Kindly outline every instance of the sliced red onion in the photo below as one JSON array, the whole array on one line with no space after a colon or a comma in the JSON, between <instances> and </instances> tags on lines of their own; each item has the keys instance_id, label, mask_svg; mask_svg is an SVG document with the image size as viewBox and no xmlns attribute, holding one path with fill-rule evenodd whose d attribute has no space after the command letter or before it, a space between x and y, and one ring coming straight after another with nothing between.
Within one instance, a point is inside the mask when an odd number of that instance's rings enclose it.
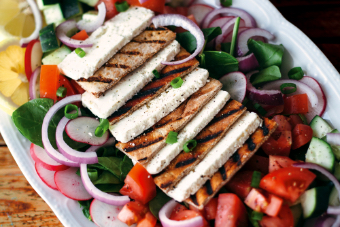
<instances>
[{"instance_id":1,"label":"sliced red onion","mask_svg":"<svg viewBox=\"0 0 340 227\"><path fill-rule=\"evenodd\" d=\"M203 218L200 216L195 217L187 220L181 221L170 220L169 218L171 214L171 213L177 204L178 203L174 200L171 200L163 206L159 212L159 218L161 222L163 227L194 227L203 226Z\"/></svg>"},{"instance_id":2,"label":"sliced red onion","mask_svg":"<svg viewBox=\"0 0 340 227\"><path fill-rule=\"evenodd\" d=\"M150 0L139 0L139 3L142 4Z\"/></svg>"},{"instance_id":3,"label":"sliced red onion","mask_svg":"<svg viewBox=\"0 0 340 227\"><path fill-rule=\"evenodd\" d=\"M317 107L318 103L319 102L318 97L314 91L308 86L307 85L296 80L286 79L282 80L279 80L268 83L267 84L263 86L263 90L279 90L281 85L285 83L292 83L296 84L297 91L292 94L289 94L286 96L290 96L298 94L307 94L308 98L312 108L313 108Z\"/></svg>"},{"instance_id":4,"label":"sliced red onion","mask_svg":"<svg viewBox=\"0 0 340 227\"><path fill-rule=\"evenodd\" d=\"M222 89L230 93L231 98L239 102L243 102L244 98L245 98L247 85L247 80L245 76L242 72L232 72L226 75L225 75L220 78L220 82L224 85Z\"/></svg>"},{"instance_id":5,"label":"sliced red onion","mask_svg":"<svg viewBox=\"0 0 340 227\"><path fill-rule=\"evenodd\" d=\"M55 149L54 149L49 140L48 135L48 127L51 121L51 120L56 113L58 111L66 105L72 103L77 102L81 102L81 95L79 94L67 97L58 102L50 108L46 115L45 115L42 126L42 142L46 151L50 157L59 163L65 165L73 167L79 167L80 165L79 163L69 160Z\"/></svg>"},{"instance_id":6,"label":"sliced red onion","mask_svg":"<svg viewBox=\"0 0 340 227\"><path fill-rule=\"evenodd\" d=\"M80 30L84 30L89 33L93 32L103 24L105 20L106 12L106 8L104 2L101 2L98 6L98 14L96 18L96 20L92 21L81 20L76 23L77 28Z\"/></svg>"},{"instance_id":7,"label":"sliced red onion","mask_svg":"<svg viewBox=\"0 0 340 227\"><path fill-rule=\"evenodd\" d=\"M327 142L332 145L340 146L340 133L327 133Z\"/></svg>"},{"instance_id":8,"label":"sliced red onion","mask_svg":"<svg viewBox=\"0 0 340 227\"><path fill-rule=\"evenodd\" d=\"M188 15L193 15L195 17L196 21L199 25L201 25L204 19L210 12L214 10L214 8L208 5L204 4L192 4L188 9ZM218 15L215 17L219 17ZM213 19L215 19L214 17Z\"/></svg>"},{"instance_id":9,"label":"sliced red onion","mask_svg":"<svg viewBox=\"0 0 340 227\"><path fill-rule=\"evenodd\" d=\"M164 15L159 15L153 18L152 21L154 25L156 28L160 26L168 26L173 25L179 27L181 27L189 31L196 39L197 43L197 47L194 53L188 57L184 59L179 61L167 62L162 62L162 64L167 65L178 65L188 61L194 58L200 53L204 46L205 42L204 34L203 33L199 27L192 21L186 17L181 15L175 14L162 14Z\"/></svg>"},{"instance_id":10,"label":"sliced red onion","mask_svg":"<svg viewBox=\"0 0 340 227\"><path fill-rule=\"evenodd\" d=\"M250 28L240 33L238 37L238 56L244 56L249 50L248 46L247 44L249 39L253 37L263 37L267 39L268 40L272 40L276 37L275 36L266 30L259 28Z\"/></svg>"},{"instance_id":11,"label":"sliced red onion","mask_svg":"<svg viewBox=\"0 0 340 227\"><path fill-rule=\"evenodd\" d=\"M218 18L214 20L210 23L208 27L210 28L213 27L221 27L221 28L228 22L234 18L235 17L228 16L224 17Z\"/></svg>"},{"instance_id":12,"label":"sliced red onion","mask_svg":"<svg viewBox=\"0 0 340 227\"><path fill-rule=\"evenodd\" d=\"M60 24L56 29L56 34L59 40L64 44L69 47L74 48L81 48L92 47L93 44L87 43L85 42L87 41L76 40L71 38L66 35L67 32L76 27L77 24L75 20L69 20Z\"/></svg>"},{"instance_id":13,"label":"sliced red onion","mask_svg":"<svg viewBox=\"0 0 340 227\"><path fill-rule=\"evenodd\" d=\"M22 47L26 47L30 41L35 40L33 39L38 39L39 35L39 32L42 28L42 17L39 9L35 0L27 0L28 3L33 13L34 17L35 25L35 29L29 37L23 38L20 41L20 46Z\"/></svg>"},{"instance_id":14,"label":"sliced red onion","mask_svg":"<svg viewBox=\"0 0 340 227\"><path fill-rule=\"evenodd\" d=\"M210 12L205 18L202 23L202 28L208 28L209 24L212 22L213 18L214 18L220 14L229 14L237 17L241 17L244 20L246 28L247 27L256 27L256 22L254 18L248 13L245 11L241 9L229 7L228 8L224 8L216 9Z\"/></svg>"},{"instance_id":15,"label":"sliced red onion","mask_svg":"<svg viewBox=\"0 0 340 227\"><path fill-rule=\"evenodd\" d=\"M251 54L244 57L238 57L237 59L239 62L239 70L242 72L246 72L244 73L255 70L259 67L259 64L254 54L252 52Z\"/></svg>"},{"instance_id":16,"label":"sliced red onion","mask_svg":"<svg viewBox=\"0 0 340 227\"><path fill-rule=\"evenodd\" d=\"M223 43L228 43L232 41L232 39L233 31L231 31L222 42ZM239 34L244 31L250 28L248 27L239 27L239 29L238 34Z\"/></svg>"},{"instance_id":17,"label":"sliced red onion","mask_svg":"<svg viewBox=\"0 0 340 227\"><path fill-rule=\"evenodd\" d=\"M40 75L41 68L39 65L39 67L35 69L30 78L29 85L29 95L31 100L36 99L37 97L37 89L36 85L38 76Z\"/></svg>"},{"instance_id":18,"label":"sliced red onion","mask_svg":"<svg viewBox=\"0 0 340 227\"><path fill-rule=\"evenodd\" d=\"M247 90L249 99L250 99L257 103L262 104L274 106L282 105L284 104L282 94L280 90L259 90L254 87L250 82L250 78L253 74L258 72L259 71L254 71L252 72L251 72L246 75L247 81Z\"/></svg>"},{"instance_id":19,"label":"sliced red onion","mask_svg":"<svg viewBox=\"0 0 340 227\"><path fill-rule=\"evenodd\" d=\"M314 227L330 227L335 223L336 219L334 217L327 215L323 215L319 217L318 217L315 222Z\"/></svg>"},{"instance_id":20,"label":"sliced red onion","mask_svg":"<svg viewBox=\"0 0 340 227\"><path fill-rule=\"evenodd\" d=\"M217 37L216 39L215 48L218 50L222 49L221 48L221 43L225 40L229 33L233 32L235 21L236 23L237 18L234 18L226 23L221 29L222 29L222 34ZM243 21L241 18L239 26L242 27L246 26L245 25L244 19Z\"/></svg>"}]
</instances>

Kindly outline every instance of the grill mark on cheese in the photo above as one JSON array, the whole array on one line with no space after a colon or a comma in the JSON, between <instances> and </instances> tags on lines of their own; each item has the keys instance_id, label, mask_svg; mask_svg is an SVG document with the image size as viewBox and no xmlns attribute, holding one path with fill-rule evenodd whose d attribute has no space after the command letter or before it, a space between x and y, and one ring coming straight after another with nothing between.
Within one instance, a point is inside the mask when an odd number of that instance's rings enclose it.
<instances>
[{"instance_id":1,"label":"grill mark on cheese","mask_svg":"<svg viewBox=\"0 0 340 227\"><path fill-rule=\"evenodd\" d=\"M253 151L256 147L256 145L253 141L251 137L245 142L248 144L249 150Z\"/></svg>"},{"instance_id":2,"label":"grill mark on cheese","mask_svg":"<svg viewBox=\"0 0 340 227\"><path fill-rule=\"evenodd\" d=\"M143 105L156 97L164 91L169 87L172 80L177 77L183 77L194 70L198 66L199 62L195 59L189 61L179 65L167 66L160 72L161 78L153 81L148 84L122 107L108 118L111 125L112 125L123 118L129 115ZM183 58L190 56L190 54L183 48L181 48L181 52L176 55L175 60L177 61ZM121 111L121 109L128 110L126 111ZM163 77L164 74L168 74Z\"/></svg>"},{"instance_id":3,"label":"grill mark on cheese","mask_svg":"<svg viewBox=\"0 0 340 227\"><path fill-rule=\"evenodd\" d=\"M214 194L213 193L212 184L211 186L211 181L209 180L205 183L205 187L207 188L207 193L210 195Z\"/></svg>"},{"instance_id":4,"label":"grill mark on cheese","mask_svg":"<svg viewBox=\"0 0 340 227\"><path fill-rule=\"evenodd\" d=\"M167 29L163 27L161 27L155 28L153 25L152 27L148 27L144 30L151 31L163 31Z\"/></svg>"},{"instance_id":5,"label":"grill mark on cheese","mask_svg":"<svg viewBox=\"0 0 340 227\"><path fill-rule=\"evenodd\" d=\"M147 157L146 157L144 158L143 158L137 161L142 161L147 159Z\"/></svg>"},{"instance_id":6,"label":"grill mark on cheese","mask_svg":"<svg viewBox=\"0 0 340 227\"><path fill-rule=\"evenodd\" d=\"M166 184L162 184L161 187L163 188L164 187L165 188L169 186L169 185L173 183L171 182L167 182Z\"/></svg>"},{"instance_id":7,"label":"grill mark on cheese","mask_svg":"<svg viewBox=\"0 0 340 227\"><path fill-rule=\"evenodd\" d=\"M106 83L108 84L112 82L113 80L108 78L104 78L100 76L98 77L91 77L87 79L82 78L76 81L79 82L97 82Z\"/></svg>"},{"instance_id":8,"label":"grill mark on cheese","mask_svg":"<svg viewBox=\"0 0 340 227\"><path fill-rule=\"evenodd\" d=\"M149 132L143 134L127 143L122 143L120 142L116 144L116 147L123 152L125 152L131 158L135 160L140 160L146 157L149 159L139 161L144 165L162 148L166 145L165 141L167 136L170 131L179 132L199 111L203 106L213 98L222 87L222 84L217 80L210 78L210 82L209 82L185 101L181 105L168 115L163 118L153 126Z\"/></svg>"},{"instance_id":9,"label":"grill mark on cheese","mask_svg":"<svg viewBox=\"0 0 340 227\"><path fill-rule=\"evenodd\" d=\"M106 63L105 66L107 68L113 68L126 69L130 69L131 67L127 65L121 64L116 64Z\"/></svg>"},{"instance_id":10,"label":"grill mark on cheese","mask_svg":"<svg viewBox=\"0 0 340 227\"><path fill-rule=\"evenodd\" d=\"M160 44L164 44L167 42L164 40L133 40L130 42L141 43L139 44L145 43Z\"/></svg>"},{"instance_id":11,"label":"grill mark on cheese","mask_svg":"<svg viewBox=\"0 0 340 227\"><path fill-rule=\"evenodd\" d=\"M205 185L198 190L195 194L190 196L189 198L184 201L188 203L201 210L216 194L236 173L252 156L269 137L275 130L277 126L275 121L265 118L263 126L258 128L250 137L256 146L255 150L250 150L247 142L240 148L236 152L240 158L236 162L235 157L231 157L213 176L210 180L211 190L212 188L213 193L211 193L210 188ZM195 201L191 199L195 197Z\"/></svg>"},{"instance_id":12,"label":"grill mark on cheese","mask_svg":"<svg viewBox=\"0 0 340 227\"><path fill-rule=\"evenodd\" d=\"M197 142L197 145L194 150L189 153L182 151L170 164L163 173L154 177L155 182L163 191L168 192L203 159L208 152L215 146L226 133L236 120L243 114L246 109L242 104L234 100L232 100L225 105L222 109L215 117L212 121L214 123L210 123L194 138ZM161 185L170 185L167 187L161 187ZM167 183L172 181L172 184Z\"/></svg>"},{"instance_id":13,"label":"grill mark on cheese","mask_svg":"<svg viewBox=\"0 0 340 227\"><path fill-rule=\"evenodd\" d=\"M138 51L121 51L118 53L128 55L138 55L142 56L143 54Z\"/></svg>"}]
</instances>

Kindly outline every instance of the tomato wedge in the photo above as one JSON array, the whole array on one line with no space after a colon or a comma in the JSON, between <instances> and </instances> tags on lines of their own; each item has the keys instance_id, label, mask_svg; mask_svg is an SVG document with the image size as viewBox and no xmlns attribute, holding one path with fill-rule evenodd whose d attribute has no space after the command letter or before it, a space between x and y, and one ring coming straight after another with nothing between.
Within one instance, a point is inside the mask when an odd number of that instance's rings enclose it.
<instances>
[{"instance_id":1,"label":"tomato wedge","mask_svg":"<svg viewBox=\"0 0 340 227\"><path fill-rule=\"evenodd\" d=\"M53 100L54 102L57 101L57 89L59 88L60 72L57 65L42 65L41 67L40 80L40 98L49 98Z\"/></svg>"},{"instance_id":2,"label":"tomato wedge","mask_svg":"<svg viewBox=\"0 0 340 227\"><path fill-rule=\"evenodd\" d=\"M263 227L293 227L294 225L294 217L291 210L290 210L289 206L285 205L283 205L277 217L264 216L261 221L259 221L260 226Z\"/></svg>"},{"instance_id":3,"label":"tomato wedge","mask_svg":"<svg viewBox=\"0 0 340 227\"><path fill-rule=\"evenodd\" d=\"M268 173L269 159L266 157L258 155L254 155L245 165L243 169L245 170L258 171L264 174L266 174Z\"/></svg>"},{"instance_id":4,"label":"tomato wedge","mask_svg":"<svg viewBox=\"0 0 340 227\"><path fill-rule=\"evenodd\" d=\"M81 30L81 31L72 36L71 38L77 40L85 40L89 37L86 31L85 30Z\"/></svg>"},{"instance_id":5,"label":"tomato wedge","mask_svg":"<svg viewBox=\"0 0 340 227\"><path fill-rule=\"evenodd\" d=\"M97 7L100 3L104 2L106 9L106 20L110 19L119 13L116 9L115 4L117 2L121 2L124 0L99 0L95 7L97 11Z\"/></svg>"},{"instance_id":6,"label":"tomato wedge","mask_svg":"<svg viewBox=\"0 0 340 227\"><path fill-rule=\"evenodd\" d=\"M288 97L287 96L284 100L284 114L304 114L308 113L308 98L307 94L297 94L299 95L295 95Z\"/></svg>"},{"instance_id":7,"label":"tomato wedge","mask_svg":"<svg viewBox=\"0 0 340 227\"><path fill-rule=\"evenodd\" d=\"M148 212L142 220L138 222L137 227L155 227L157 222L157 220L155 216L150 212Z\"/></svg>"},{"instance_id":8,"label":"tomato wedge","mask_svg":"<svg viewBox=\"0 0 340 227\"><path fill-rule=\"evenodd\" d=\"M267 155L274 155L289 156L291 148L292 142L292 138L291 131L275 131L272 135L262 146L262 148Z\"/></svg>"},{"instance_id":9,"label":"tomato wedge","mask_svg":"<svg viewBox=\"0 0 340 227\"><path fill-rule=\"evenodd\" d=\"M79 93L74 89L69 80L65 77L61 75L59 75L58 89L60 87L65 87L67 90L66 97L69 96L74 95ZM58 101L62 99L64 98L58 97L57 96Z\"/></svg>"},{"instance_id":10,"label":"tomato wedge","mask_svg":"<svg viewBox=\"0 0 340 227\"><path fill-rule=\"evenodd\" d=\"M173 220L177 215L179 213L185 210L188 210L186 207L178 203L173 210L170 216L170 219Z\"/></svg>"},{"instance_id":11,"label":"tomato wedge","mask_svg":"<svg viewBox=\"0 0 340 227\"><path fill-rule=\"evenodd\" d=\"M272 172L263 177L260 182L260 188L261 188L273 194L288 200L293 203L295 202L308 187L312 183L316 176L315 174L306 169L291 167L285 167L287 168L282 168Z\"/></svg>"},{"instance_id":12,"label":"tomato wedge","mask_svg":"<svg viewBox=\"0 0 340 227\"><path fill-rule=\"evenodd\" d=\"M159 13L163 13L164 11L165 4L165 0L149 0L142 4L138 1L140 0L127 0L128 4L134 6L141 6L147 8L151 10Z\"/></svg>"},{"instance_id":13,"label":"tomato wedge","mask_svg":"<svg viewBox=\"0 0 340 227\"><path fill-rule=\"evenodd\" d=\"M218 199L216 198L212 198L209 202L204 208L206 216L206 219L209 220L214 220L216 217L217 211Z\"/></svg>"},{"instance_id":14,"label":"tomato wedge","mask_svg":"<svg viewBox=\"0 0 340 227\"><path fill-rule=\"evenodd\" d=\"M205 219L199 212L192 210L183 210L183 211L176 213L169 218L172 220L178 221L182 221L186 220L191 219L198 216L202 216L203 220L203 226L196 226L199 227L209 227L209 225L207 221Z\"/></svg>"},{"instance_id":15,"label":"tomato wedge","mask_svg":"<svg viewBox=\"0 0 340 227\"><path fill-rule=\"evenodd\" d=\"M70 80L70 82L72 86L77 92L78 94L82 94L86 92L85 91L75 80Z\"/></svg>"},{"instance_id":16,"label":"tomato wedge","mask_svg":"<svg viewBox=\"0 0 340 227\"><path fill-rule=\"evenodd\" d=\"M286 117L282 115L277 115L273 117L273 120L277 123L278 127L277 127L276 131L291 131L292 129L292 128Z\"/></svg>"},{"instance_id":17,"label":"tomato wedge","mask_svg":"<svg viewBox=\"0 0 340 227\"><path fill-rule=\"evenodd\" d=\"M143 219L148 211L148 206L144 205L141 203L137 201L131 201L125 205L118 215L118 219L123 222L130 226L130 225L135 224Z\"/></svg>"},{"instance_id":18,"label":"tomato wedge","mask_svg":"<svg viewBox=\"0 0 340 227\"><path fill-rule=\"evenodd\" d=\"M238 196L243 200L244 199L247 197L252 188L250 185L251 185L252 178L253 174L254 171L241 171L237 173L236 174L228 183L227 182L226 189L229 191L236 194Z\"/></svg>"},{"instance_id":19,"label":"tomato wedge","mask_svg":"<svg viewBox=\"0 0 340 227\"><path fill-rule=\"evenodd\" d=\"M301 147L306 144L310 142L313 136L313 131L311 127L307 125L301 124L297 124L294 128L292 132L292 138L293 142L292 145L292 149L294 150Z\"/></svg>"},{"instance_id":20,"label":"tomato wedge","mask_svg":"<svg viewBox=\"0 0 340 227\"><path fill-rule=\"evenodd\" d=\"M269 158L269 171L270 173L276 170L283 168L293 166L291 165L297 162L289 158L284 156L278 156L270 155Z\"/></svg>"},{"instance_id":21,"label":"tomato wedge","mask_svg":"<svg viewBox=\"0 0 340 227\"><path fill-rule=\"evenodd\" d=\"M303 124L303 122L300 116L298 115L290 115L288 119L288 121L291 125L291 128L294 129L294 127L298 124Z\"/></svg>"}]
</instances>

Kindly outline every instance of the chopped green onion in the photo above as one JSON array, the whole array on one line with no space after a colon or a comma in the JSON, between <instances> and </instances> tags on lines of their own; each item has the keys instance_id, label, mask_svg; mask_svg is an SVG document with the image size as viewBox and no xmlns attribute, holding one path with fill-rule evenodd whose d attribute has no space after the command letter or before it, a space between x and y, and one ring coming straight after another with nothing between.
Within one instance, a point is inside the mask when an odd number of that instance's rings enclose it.
<instances>
[{"instance_id":1,"label":"chopped green onion","mask_svg":"<svg viewBox=\"0 0 340 227\"><path fill-rule=\"evenodd\" d=\"M171 86L176 89L181 87L183 83L183 80L179 77L176 78L171 81Z\"/></svg>"},{"instance_id":2,"label":"chopped green onion","mask_svg":"<svg viewBox=\"0 0 340 227\"><path fill-rule=\"evenodd\" d=\"M125 1L121 3L116 2L118 3L115 3L116 9L118 12L125 12L129 7L129 3L128 5L127 1Z\"/></svg>"},{"instance_id":3,"label":"chopped green onion","mask_svg":"<svg viewBox=\"0 0 340 227\"><path fill-rule=\"evenodd\" d=\"M257 171L254 171L252 177L251 183L251 187L255 188L259 188L259 186L261 178L261 172Z\"/></svg>"},{"instance_id":4,"label":"chopped green onion","mask_svg":"<svg viewBox=\"0 0 340 227\"><path fill-rule=\"evenodd\" d=\"M255 211L252 211L251 216L251 218L252 220L261 221L263 217L263 213Z\"/></svg>"},{"instance_id":5,"label":"chopped green onion","mask_svg":"<svg viewBox=\"0 0 340 227\"><path fill-rule=\"evenodd\" d=\"M304 73L301 67L294 67L296 68L292 68L288 73L288 76L290 79L299 80L303 78L304 77Z\"/></svg>"},{"instance_id":6,"label":"chopped green onion","mask_svg":"<svg viewBox=\"0 0 340 227\"><path fill-rule=\"evenodd\" d=\"M77 48L76 47L75 52L79 57L83 58L86 54L86 52L81 48Z\"/></svg>"},{"instance_id":7,"label":"chopped green onion","mask_svg":"<svg viewBox=\"0 0 340 227\"><path fill-rule=\"evenodd\" d=\"M67 92L67 88L62 86L60 86L57 91L56 94L57 96L62 98L66 96Z\"/></svg>"},{"instance_id":8,"label":"chopped green onion","mask_svg":"<svg viewBox=\"0 0 340 227\"><path fill-rule=\"evenodd\" d=\"M72 104L68 104L68 106L67 104L64 110L64 114L66 118L70 119L74 119L78 117L78 108L77 106ZM74 113L72 112L75 111Z\"/></svg>"},{"instance_id":9,"label":"chopped green onion","mask_svg":"<svg viewBox=\"0 0 340 227\"><path fill-rule=\"evenodd\" d=\"M106 119L100 119L100 123L98 127L96 128L95 132L95 136L98 137L102 137L104 134L109 128L109 121Z\"/></svg>"},{"instance_id":10,"label":"chopped green onion","mask_svg":"<svg viewBox=\"0 0 340 227\"><path fill-rule=\"evenodd\" d=\"M178 133L173 131L170 131L166 139L166 143L168 144L172 144L177 143L177 139Z\"/></svg>"},{"instance_id":11,"label":"chopped green onion","mask_svg":"<svg viewBox=\"0 0 340 227\"><path fill-rule=\"evenodd\" d=\"M232 0L220 0L222 6L223 5L224 7L228 7L232 5Z\"/></svg>"},{"instance_id":12,"label":"chopped green onion","mask_svg":"<svg viewBox=\"0 0 340 227\"><path fill-rule=\"evenodd\" d=\"M303 124L308 125L308 122L306 116L303 114L298 114L301 119L303 122Z\"/></svg>"},{"instance_id":13,"label":"chopped green onion","mask_svg":"<svg viewBox=\"0 0 340 227\"><path fill-rule=\"evenodd\" d=\"M260 104L256 103L254 104L254 108L258 111L261 116L265 116L267 113L267 112Z\"/></svg>"},{"instance_id":14,"label":"chopped green onion","mask_svg":"<svg viewBox=\"0 0 340 227\"><path fill-rule=\"evenodd\" d=\"M155 78L159 79L161 77L158 71L156 69L151 72L154 74Z\"/></svg>"},{"instance_id":15,"label":"chopped green onion","mask_svg":"<svg viewBox=\"0 0 340 227\"><path fill-rule=\"evenodd\" d=\"M280 88L281 92L284 94L290 94L296 92L297 89L296 84L292 83L285 83L281 85ZM286 88L292 88L290 89L284 89Z\"/></svg>"},{"instance_id":16,"label":"chopped green onion","mask_svg":"<svg viewBox=\"0 0 340 227\"><path fill-rule=\"evenodd\" d=\"M242 103L243 106L247 106L250 101L247 97L245 97Z\"/></svg>"},{"instance_id":17,"label":"chopped green onion","mask_svg":"<svg viewBox=\"0 0 340 227\"><path fill-rule=\"evenodd\" d=\"M227 43L221 43L221 50L224 52L229 53L231 49L231 43L229 42Z\"/></svg>"},{"instance_id":18,"label":"chopped green onion","mask_svg":"<svg viewBox=\"0 0 340 227\"><path fill-rule=\"evenodd\" d=\"M235 22L233 32L231 45L230 50L230 55L235 56L236 45L237 41L238 34L240 21L240 19L242 18L238 17Z\"/></svg>"},{"instance_id":19,"label":"chopped green onion","mask_svg":"<svg viewBox=\"0 0 340 227\"><path fill-rule=\"evenodd\" d=\"M197 141L195 140L190 140L186 142L183 146L183 150L188 153L189 152L191 152L197 145Z\"/></svg>"}]
</instances>

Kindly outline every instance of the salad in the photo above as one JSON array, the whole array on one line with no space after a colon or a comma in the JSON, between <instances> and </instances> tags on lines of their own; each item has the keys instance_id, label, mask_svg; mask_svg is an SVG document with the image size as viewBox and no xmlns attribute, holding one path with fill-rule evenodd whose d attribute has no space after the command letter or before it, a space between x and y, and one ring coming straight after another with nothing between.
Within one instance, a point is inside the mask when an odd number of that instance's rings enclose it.
<instances>
[{"instance_id":1,"label":"salad","mask_svg":"<svg viewBox=\"0 0 340 227\"><path fill-rule=\"evenodd\" d=\"M213 226L218 227L255 226L267 227L320 226L340 226L340 183L340 134L322 117L327 105L327 99L318 81L306 75L301 67L293 67L287 75L282 75L281 68L285 47L271 43L276 37L269 31L258 28L255 19L244 10L232 7L232 1L221 0L221 7L216 9L190 0L177 1L153 0L67 0L27 0L35 20L35 29L26 37L20 37L20 46L9 43L0 53L0 93L8 99L1 99L0 107L9 114L20 133L31 142L30 151L38 175L47 186L78 202L86 218L98 226L177 227Z\"/></svg>"}]
</instances>

